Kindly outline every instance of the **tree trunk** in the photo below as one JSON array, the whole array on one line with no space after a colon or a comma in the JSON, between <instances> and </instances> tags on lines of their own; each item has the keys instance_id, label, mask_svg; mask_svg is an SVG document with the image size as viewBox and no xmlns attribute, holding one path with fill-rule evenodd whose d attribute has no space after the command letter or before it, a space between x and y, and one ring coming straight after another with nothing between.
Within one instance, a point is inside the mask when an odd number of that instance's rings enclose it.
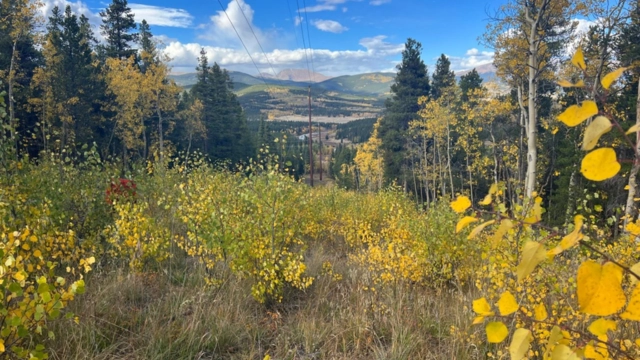
<instances>
[{"instance_id":1,"label":"tree trunk","mask_svg":"<svg viewBox=\"0 0 640 360\"><path fill-rule=\"evenodd\" d=\"M9 111L9 124L10 138L14 149L16 157L18 153L17 136L17 130L15 124L15 110L13 88L14 82L14 78L16 55L16 50L18 38L16 38L13 43L12 50L8 80L8 89Z\"/></svg>"},{"instance_id":2,"label":"tree trunk","mask_svg":"<svg viewBox=\"0 0 640 360\"><path fill-rule=\"evenodd\" d=\"M633 220L636 211L636 207L634 199L636 197L637 175L640 170L640 158L637 157L640 152L640 132L636 132L636 148L634 161L629 178L628 187L629 185L628 195L625 209L624 224L624 231L626 231L626 225ZM640 124L640 78L638 84L638 93L636 107L636 124Z\"/></svg>"},{"instance_id":3,"label":"tree trunk","mask_svg":"<svg viewBox=\"0 0 640 360\"><path fill-rule=\"evenodd\" d=\"M450 129L449 122L447 122L447 158L448 164L447 164L449 175L450 184L450 188L452 196L455 194L453 182L452 169L452 165L450 147Z\"/></svg>"},{"instance_id":4,"label":"tree trunk","mask_svg":"<svg viewBox=\"0 0 640 360\"><path fill-rule=\"evenodd\" d=\"M163 128L162 123L163 120L159 104L160 99L160 95L158 93L157 98L157 103L156 110L158 117L158 133L159 143L160 159L160 163L163 164L164 154Z\"/></svg>"},{"instance_id":5,"label":"tree trunk","mask_svg":"<svg viewBox=\"0 0 640 360\"><path fill-rule=\"evenodd\" d=\"M535 190L536 182L537 150L536 146L537 140L537 109L536 105L537 89L536 68L537 70L537 47L535 41L536 26L532 25L529 51L530 51L528 64L529 68L528 85L528 97L527 101L528 111L528 120L526 124L527 140L527 165L525 189L525 197L530 199Z\"/></svg>"}]
</instances>

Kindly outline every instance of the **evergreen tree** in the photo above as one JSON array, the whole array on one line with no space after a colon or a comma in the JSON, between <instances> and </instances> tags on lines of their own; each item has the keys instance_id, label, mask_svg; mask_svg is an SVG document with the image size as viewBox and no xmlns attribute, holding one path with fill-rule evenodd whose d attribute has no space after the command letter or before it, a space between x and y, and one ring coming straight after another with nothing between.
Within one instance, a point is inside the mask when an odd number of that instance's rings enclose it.
<instances>
[{"instance_id":1,"label":"evergreen tree","mask_svg":"<svg viewBox=\"0 0 640 360\"><path fill-rule=\"evenodd\" d=\"M129 6L127 0L114 0L106 10L99 13L102 18L101 32L106 37L106 44L104 48L104 54L108 57L112 58L125 59L136 54L136 50L131 48L131 44L137 40L138 34L131 32L137 28L133 15Z\"/></svg>"},{"instance_id":2,"label":"evergreen tree","mask_svg":"<svg viewBox=\"0 0 640 360\"><path fill-rule=\"evenodd\" d=\"M433 80L431 84L431 95L433 99L438 99L442 94L445 89L454 86L456 82L454 72L450 70L450 62L448 58L442 53L440 57L437 61L435 70L433 74Z\"/></svg>"},{"instance_id":3,"label":"evergreen tree","mask_svg":"<svg viewBox=\"0 0 640 360\"><path fill-rule=\"evenodd\" d=\"M246 117L236 95L232 92L233 86L229 73L221 68L216 64L209 66L206 52L202 49L197 70L197 82L192 89L193 96L203 103L203 122L207 132L207 137L203 151L208 154L211 158L220 160L224 159L236 162L249 157L255 153L254 144L247 126Z\"/></svg>"},{"instance_id":4,"label":"evergreen tree","mask_svg":"<svg viewBox=\"0 0 640 360\"><path fill-rule=\"evenodd\" d=\"M469 99L469 93L476 89L481 89L483 80L478 73L475 68L466 74L465 74L460 77L459 85L461 92L461 100L466 103Z\"/></svg>"},{"instance_id":5,"label":"evergreen tree","mask_svg":"<svg viewBox=\"0 0 640 360\"><path fill-rule=\"evenodd\" d=\"M144 18L140 24L139 32L140 44L142 53L140 61L140 66L143 73L144 73L151 63L157 63L157 51L149 25Z\"/></svg>"},{"instance_id":6,"label":"evergreen tree","mask_svg":"<svg viewBox=\"0 0 640 360\"><path fill-rule=\"evenodd\" d=\"M405 185L406 190L409 182L407 167L408 163L406 158L408 137L407 132L409 122L414 119L419 108L418 97L429 95L430 87L427 68L421 58L422 45L413 39L409 38L402 53L402 62L398 66L398 72L394 83L391 87L392 96L385 104L386 110L379 127L378 135L382 142L381 147L384 153L384 169L385 179L387 183L395 181Z\"/></svg>"}]
</instances>

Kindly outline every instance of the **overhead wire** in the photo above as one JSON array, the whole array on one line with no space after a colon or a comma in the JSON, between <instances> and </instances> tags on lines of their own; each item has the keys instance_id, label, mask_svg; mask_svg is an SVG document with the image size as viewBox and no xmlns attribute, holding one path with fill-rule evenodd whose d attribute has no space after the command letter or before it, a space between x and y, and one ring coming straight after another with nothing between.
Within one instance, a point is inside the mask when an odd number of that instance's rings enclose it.
<instances>
[{"instance_id":1,"label":"overhead wire","mask_svg":"<svg viewBox=\"0 0 640 360\"><path fill-rule=\"evenodd\" d=\"M315 75L316 75L313 57L313 49L311 43L309 25L307 8L306 4L306 0L303 0L303 2L307 32L308 45L310 54L312 70L315 80ZM310 76L310 82L314 82L313 81Z\"/></svg>"},{"instance_id":2,"label":"overhead wire","mask_svg":"<svg viewBox=\"0 0 640 360\"><path fill-rule=\"evenodd\" d=\"M270 60L266 53L255 32L251 23L248 19L238 0L235 0L236 3L246 22L250 29L250 30L254 37L271 70L275 78L277 75Z\"/></svg>"},{"instance_id":3,"label":"overhead wire","mask_svg":"<svg viewBox=\"0 0 640 360\"><path fill-rule=\"evenodd\" d=\"M311 78L311 71L309 63L309 58L307 54L307 48L305 39L304 34L304 29L302 25L302 19L300 7L299 0L296 0L297 10L298 14L298 18L300 21L300 28L302 36L303 45L306 62L308 72L308 76L310 80Z\"/></svg>"}]
</instances>

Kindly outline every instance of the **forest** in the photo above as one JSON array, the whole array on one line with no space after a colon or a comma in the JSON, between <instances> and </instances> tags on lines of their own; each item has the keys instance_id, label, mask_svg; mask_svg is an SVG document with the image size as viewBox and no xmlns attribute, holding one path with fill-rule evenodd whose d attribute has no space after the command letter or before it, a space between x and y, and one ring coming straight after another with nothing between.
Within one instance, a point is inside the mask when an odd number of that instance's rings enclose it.
<instances>
[{"instance_id":1,"label":"forest","mask_svg":"<svg viewBox=\"0 0 640 360\"><path fill-rule=\"evenodd\" d=\"M407 38L394 81L380 117L337 125L278 122L255 106L269 98L257 98L249 111L262 119L249 122L227 70L210 60L203 47L198 60L196 84L185 90L172 81L170 62L144 19L138 25L127 0L112 0L101 13L100 42L87 17L56 6L42 19L39 1L0 0L0 359L640 359L640 213L637 175L640 169L640 1L506 0L489 20L480 40L495 50L494 63L500 83L485 83L475 69L456 79L449 57L442 53L431 73L422 57L423 42ZM336 146L327 144L328 135L309 139L300 135L322 128L335 130ZM578 32L578 18L596 19L586 31Z\"/></svg>"}]
</instances>

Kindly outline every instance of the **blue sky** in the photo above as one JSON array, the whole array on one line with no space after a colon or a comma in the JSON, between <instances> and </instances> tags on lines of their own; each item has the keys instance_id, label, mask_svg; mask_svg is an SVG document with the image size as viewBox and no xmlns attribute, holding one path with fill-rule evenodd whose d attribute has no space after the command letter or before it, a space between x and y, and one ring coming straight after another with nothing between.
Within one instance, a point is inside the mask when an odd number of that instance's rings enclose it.
<instances>
[{"instance_id":1,"label":"blue sky","mask_svg":"<svg viewBox=\"0 0 640 360\"><path fill-rule=\"evenodd\" d=\"M228 15L261 72L269 73L291 68L307 68L301 32L302 27L308 48L308 35L312 49L305 55L313 57L313 64L317 72L332 76L378 71L393 71L400 58L405 40L410 36L423 43L423 58L431 70L437 58L443 53L449 56L454 70L467 70L480 65L491 63L493 53L478 42L486 26L488 15L497 9L503 1L491 0L463 0L443 1L421 0L221 0L222 6L227 12L226 16L217 0L201 1L137 0L129 3L138 21L145 19L150 23L152 31L171 61L174 73L194 72L201 46L207 50L210 61L215 61L226 68L254 74L258 72L230 24ZM62 0L44 0L43 12L49 12L54 5L63 6L70 4L75 12L86 14L97 27L100 23L99 12L109 4L105 1L81 0L73 2ZM302 19L298 18L298 4L301 10Z\"/></svg>"}]
</instances>

